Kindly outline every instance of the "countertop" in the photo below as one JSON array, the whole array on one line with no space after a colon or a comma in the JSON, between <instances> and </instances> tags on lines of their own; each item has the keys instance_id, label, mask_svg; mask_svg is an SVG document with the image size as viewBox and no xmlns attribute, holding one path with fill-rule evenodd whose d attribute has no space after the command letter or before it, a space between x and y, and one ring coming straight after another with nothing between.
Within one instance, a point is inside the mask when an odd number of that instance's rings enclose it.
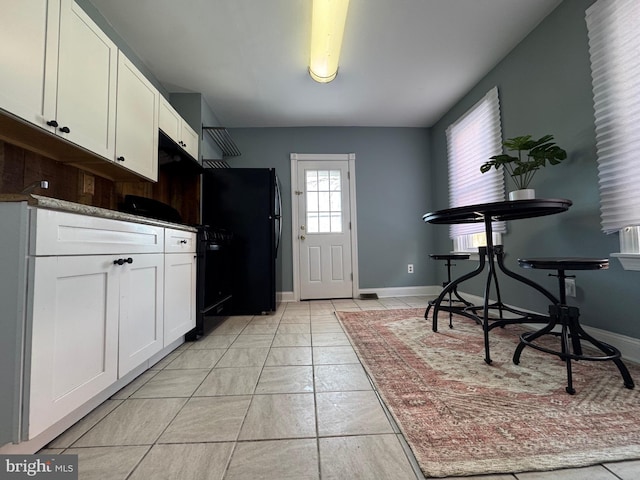
<instances>
[{"instance_id":1,"label":"countertop","mask_svg":"<svg viewBox=\"0 0 640 480\"><path fill-rule=\"evenodd\" d=\"M29 205L34 207L55 210L91 216L158 226L177 229L185 231L196 232L197 228L186 225L163 221L131 214L108 209L80 204L50 197L33 194L0 194L0 202L17 202L26 201Z\"/></svg>"}]
</instances>

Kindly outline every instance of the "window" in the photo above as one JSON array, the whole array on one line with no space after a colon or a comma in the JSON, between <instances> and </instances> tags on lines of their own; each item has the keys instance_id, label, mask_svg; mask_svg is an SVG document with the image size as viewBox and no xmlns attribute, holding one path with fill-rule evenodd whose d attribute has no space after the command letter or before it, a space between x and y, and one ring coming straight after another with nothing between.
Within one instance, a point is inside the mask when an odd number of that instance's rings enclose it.
<instances>
[{"instance_id":1,"label":"window","mask_svg":"<svg viewBox=\"0 0 640 480\"><path fill-rule=\"evenodd\" d=\"M446 130L449 170L449 207L455 207L504 200L504 175L502 171L493 169L485 174L480 173L480 166L492 156L502 153L502 143L498 89L494 87L475 105ZM450 225L450 236L454 242L454 251L477 251L477 246L486 245L483 223L471 223L469 224ZM500 234L506 231L504 222L495 222L492 230L498 234L494 239L495 244L501 243Z\"/></svg>"},{"instance_id":2,"label":"window","mask_svg":"<svg viewBox=\"0 0 640 480\"><path fill-rule=\"evenodd\" d=\"M620 232L621 252L639 254L640 206L640 135L640 60L638 54L640 50L640 2L636 0L599 0L586 11L586 19L589 41L594 99L596 138L602 229L606 234Z\"/></svg>"},{"instance_id":3,"label":"window","mask_svg":"<svg viewBox=\"0 0 640 480\"><path fill-rule=\"evenodd\" d=\"M342 233L341 174L340 170L305 170L306 196L306 224L308 233Z\"/></svg>"}]
</instances>

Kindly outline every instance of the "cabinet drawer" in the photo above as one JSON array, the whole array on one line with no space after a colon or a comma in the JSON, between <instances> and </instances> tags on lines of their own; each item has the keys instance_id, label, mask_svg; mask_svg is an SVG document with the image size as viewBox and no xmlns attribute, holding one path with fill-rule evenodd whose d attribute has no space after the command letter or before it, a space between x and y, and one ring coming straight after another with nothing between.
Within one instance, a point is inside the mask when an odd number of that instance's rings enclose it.
<instances>
[{"instance_id":1,"label":"cabinet drawer","mask_svg":"<svg viewBox=\"0 0 640 480\"><path fill-rule=\"evenodd\" d=\"M165 228L165 253L195 253L196 249L196 233L174 229Z\"/></svg>"},{"instance_id":2,"label":"cabinet drawer","mask_svg":"<svg viewBox=\"0 0 640 480\"><path fill-rule=\"evenodd\" d=\"M30 243L30 254L37 256L60 255L110 254L135 253L162 253L164 249L164 232L162 227L56 211L43 209L35 209L35 213L32 217L32 237Z\"/></svg>"}]
</instances>

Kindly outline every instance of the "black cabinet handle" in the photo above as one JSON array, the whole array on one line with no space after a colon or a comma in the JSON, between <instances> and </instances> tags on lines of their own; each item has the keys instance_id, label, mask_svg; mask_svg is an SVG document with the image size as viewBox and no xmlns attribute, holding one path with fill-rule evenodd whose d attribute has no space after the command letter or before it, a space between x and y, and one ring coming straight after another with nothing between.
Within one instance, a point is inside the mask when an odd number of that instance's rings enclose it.
<instances>
[{"instance_id":1,"label":"black cabinet handle","mask_svg":"<svg viewBox=\"0 0 640 480\"><path fill-rule=\"evenodd\" d=\"M56 120L49 120L51 121L47 121L46 124L49 125L47 126L58 127L59 124L58 123Z\"/></svg>"},{"instance_id":2,"label":"black cabinet handle","mask_svg":"<svg viewBox=\"0 0 640 480\"><path fill-rule=\"evenodd\" d=\"M130 257L129 257L125 259L121 258L113 261L113 264L116 265L123 265L126 263L131 264L133 263L133 259Z\"/></svg>"},{"instance_id":3,"label":"black cabinet handle","mask_svg":"<svg viewBox=\"0 0 640 480\"><path fill-rule=\"evenodd\" d=\"M60 128L59 129L59 130L65 133L70 133L70 131L69 127L65 126Z\"/></svg>"},{"instance_id":4,"label":"black cabinet handle","mask_svg":"<svg viewBox=\"0 0 640 480\"><path fill-rule=\"evenodd\" d=\"M118 161L123 162L125 161L125 157L124 156L120 156L115 159Z\"/></svg>"},{"instance_id":5,"label":"black cabinet handle","mask_svg":"<svg viewBox=\"0 0 640 480\"><path fill-rule=\"evenodd\" d=\"M181 239L179 243L182 244L187 244L187 240L183 239L182 241Z\"/></svg>"}]
</instances>

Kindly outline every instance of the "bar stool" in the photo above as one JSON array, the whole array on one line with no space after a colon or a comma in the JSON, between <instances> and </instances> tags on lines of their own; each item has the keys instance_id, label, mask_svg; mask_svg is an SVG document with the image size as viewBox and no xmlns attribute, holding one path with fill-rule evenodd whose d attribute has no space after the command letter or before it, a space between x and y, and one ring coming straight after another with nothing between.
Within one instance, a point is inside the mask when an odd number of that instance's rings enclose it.
<instances>
[{"instance_id":1,"label":"bar stool","mask_svg":"<svg viewBox=\"0 0 640 480\"><path fill-rule=\"evenodd\" d=\"M459 294L456 286L448 294L448 301L449 305L441 308L449 312L449 327L453 329L452 320L452 313L457 312L465 308L474 305L462 298ZM443 288L451 283L451 267L456 265L450 262L453 260L466 260L470 258L470 254L429 254L430 258L437 260L446 260L445 266L447 267L447 280L442 283ZM428 319L429 312L435 301L429 301L423 318ZM462 303L463 305L454 306L453 303ZM452 295L457 299L453 299Z\"/></svg>"},{"instance_id":2,"label":"bar stool","mask_svg":"<svg viewBox=\"0 0 640 480\"><path fill-rule=\"evenodd\" d=\"M527 346L546 353L556 355L566 363L567 375L567 386L565 390L570 394L576 393L572 383L572 377L571 360L601 361L613 361L621 374L626 388L633 389L634 383L627 368L621 359L621 353L617 348L596 339L585 332L579 322L579 308L566 305L565 279L575 277L564 274L566 270L595 270L608 269L609 265L608 259L583 258L552 258L518 259L519 265L524 268L557 270L557 274L548 274L558 278L560 300L558 304L549 305L549 323L539 331L523 333L520 337L520 341L513 355L513 364L519 364L521 352ZM533 342L544 335L551 335L560 337L560 351L545 347ZM587 355L583 353L581 341L587 341L603 353L602 355ZM561 332L552 331L556 325L561 326Z\"/></svg>"}]
</instances>

